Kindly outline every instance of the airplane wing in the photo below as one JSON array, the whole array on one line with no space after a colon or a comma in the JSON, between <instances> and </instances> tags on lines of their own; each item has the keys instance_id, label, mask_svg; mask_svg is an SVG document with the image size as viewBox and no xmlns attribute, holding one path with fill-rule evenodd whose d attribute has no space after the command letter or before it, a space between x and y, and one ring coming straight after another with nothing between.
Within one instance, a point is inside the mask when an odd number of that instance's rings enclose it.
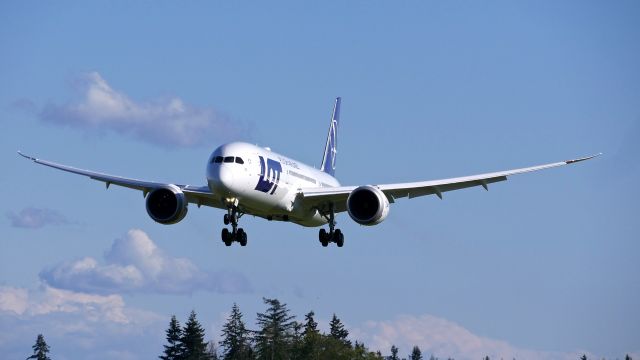
<instances>
[{"instance_id":1,"label":"airplane wing","mask_svg":"<svg viewBox=\"0 0 640 360\"><path fill-rule=\"evenodd\" d=\"M600 155L601 153L595 155L576 159L530 167L490 173L461 177L437 180L405 183L373 185L385 194L392 204L396 198L413 198L428 195L435 195L442 199L442 193L472 187L481 186L488 191L488 184L507 180L508 176L568 165L591 159ZM335 213L346 211L346 201L349 195L358 186L344 186L331 188L313 188L301 189L299 194L305 207L313 208L326 209L328 204L333 204Z\"/></svg>"},{"instance_id":2,"label":"airplane wing","mask_svg":"<svg viewBox=\"0 0 640 360\"><path fill-rule=\"evenodd\" d=\"M107 188L112 184L133 189L142 191L145 197L151 191L171 184L147 181L116 176L77 168L45 160L40 159L26 155L19 151L18 154L36 163L72 173L82 175L105 183ZM199 206L203 205L218 208L227 209L213 194L207 186L198 186L173 184L181 189L186 196L188 202L193 203Z\"/></svg>"}]
</instances>

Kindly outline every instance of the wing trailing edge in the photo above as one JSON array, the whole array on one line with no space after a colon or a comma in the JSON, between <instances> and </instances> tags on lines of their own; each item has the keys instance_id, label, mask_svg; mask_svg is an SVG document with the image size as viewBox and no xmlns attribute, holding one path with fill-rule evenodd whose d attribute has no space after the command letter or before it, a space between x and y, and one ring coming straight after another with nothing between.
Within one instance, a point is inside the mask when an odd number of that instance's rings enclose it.
<instances>
[{"instance_id":1,"label":"wing trailing edge","mask_svg":"<svg viewBox=\"0 0 640 360\"><path fill-rule=\"evenodd\" d=\"M452 191L477 186L481 186L488 191L488 185L497 182L506 181L509 176L552 168L576 163L592 159L601 155L603 153L599 153L594 155L575 159L535 166L509 170L462 177L425 181L404 183L372 185L380 190L388 197L391 203L394 199L403 198L412 198L429 195L435 195L442 199L444 192ZM343 186L334 188L315 188L301 189L300 193L306 206L313 206L330 202L336 204L336 209L346 209L345 203L348 196L357 186Z\"/></svg>"}]
</instances>

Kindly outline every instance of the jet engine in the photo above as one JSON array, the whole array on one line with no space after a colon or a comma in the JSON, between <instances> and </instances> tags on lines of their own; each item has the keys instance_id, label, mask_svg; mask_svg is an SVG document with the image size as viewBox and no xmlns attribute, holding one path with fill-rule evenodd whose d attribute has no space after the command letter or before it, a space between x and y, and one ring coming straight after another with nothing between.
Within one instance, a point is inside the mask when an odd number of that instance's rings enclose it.
<instances>
[{"instance_id":1,"label":"jet engine","mask_svg":"<svg viewBox=\"0 0 640 360\"><path fill-rule=\"evenodd\" d=\"M187 206L188 202L184 193L175 185L168 185L153 190L146 196L146 209L150 217L156 222L167 225L170 224L174 224L182 220L186 215L188 210Z\"/></svg>"},{"instance_id":2,"label":"jet engine","mask_svg":"<svg viewBox=\"0 0 640 360\"><path fill-rule=\"evenodd\" d=\"M347 200L347 209L350 216L354 221L362 225L375 225L383 221L387 216L389 212L389 202L385 194L381 190L369 185L358 187L351 192Z\"/></svg>"}]
</instances>

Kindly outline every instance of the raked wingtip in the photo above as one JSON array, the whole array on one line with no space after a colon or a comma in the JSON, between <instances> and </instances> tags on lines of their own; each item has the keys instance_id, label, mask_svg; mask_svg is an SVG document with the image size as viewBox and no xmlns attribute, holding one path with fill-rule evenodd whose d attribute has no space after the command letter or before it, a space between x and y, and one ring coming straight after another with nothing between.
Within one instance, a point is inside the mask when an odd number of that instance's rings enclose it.
<instances>
[{"instance_id":1,"label":"raked wingtip","mask_svg":"<svg viewBox=\"0 0 640 360\"><path fill-rule=\"evenodd\" d=\"M17 151L18 154L23 157L31 160L36 161L36 158L29 156L25 154L20 151Z\"/></svg>"},{"instance_id":2,"label":"raked wingtip","mask_svg":"<svg viewBox=\"0 0 640 360\"><path fill-rule=\"evenodd\" d=\"M566 164L570 164L583 161L589 160L602 155L603 153L601 152L590 156L569 160L565 161Z\"/></svg>"}]
</instances>

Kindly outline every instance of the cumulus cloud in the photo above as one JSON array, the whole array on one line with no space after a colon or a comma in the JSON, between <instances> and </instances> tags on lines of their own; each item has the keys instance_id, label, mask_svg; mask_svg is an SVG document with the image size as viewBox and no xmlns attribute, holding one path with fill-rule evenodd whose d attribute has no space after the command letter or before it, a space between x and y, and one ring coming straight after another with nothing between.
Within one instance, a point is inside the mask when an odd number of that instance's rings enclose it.
<instances>
[{"instance_id":1,"label":"cumulus cloud","mask_svg":"<svg viewBox=\"0 0 640 360\"><path fill-rule=\"evenodd\" d=\"M0 311L13 313L17 315L23 315L34 316L55 313L81 313L88 319L92 321L107 321L121 323L128 323L129 321L123 311L125 303L120 295L100 295L81 293L45 286L40 291L30 294L26 289L10 287L0 287Z\"/></svg>"},{"instance_id":2,"label":"cumulus cloud","mask_svg":"<svg viewBox=\"0 0 640 360\"><path fill-rule=\"evenodd\" d=\"M13 227L33 229L41 228L48 225L59 225L68 224L69 222L66 217L57 211L52 209L28 207L23 209L18 213L12 212L7 212L6 217L10 220Z\"/></svg>"},{"instance_id":3,"label":"cumulus cloud","mask_svg":"<svg viewBox=\"0 0 640 360\"><path fill-rule=\"evenodd\" d=\"M123 237L115 240L111 247L105 254L104 265L91 257L63 263L40 272L40 278L50 285L58 288L102 294L125 292L191 293L199 290L222 293L234 293L249 292L251 288L247 279L241 274L229 271L209 272L201 270L188 259L171 257L163 251L142 230L132 229Z\"/></svg>"},{"instance_id":4,"label":"cumulus cloud","mask_svg":"<svg viewBox=\"0 0 640 360\"><path fill-rule=\"evenodd\" d=\"M81 100L61 105L48 103L39 114L42 121L93 131L110 131L165 147L194 146L209 142L213 139L224 140L238 136L243 130L242 126L209 107L198 107L187 104L181 99L176 97L145 102L137 102L131 99L127 95L112 88L98 72L91 72L82 77L78 83L78 90L81 94Z\"/></svg>"},{"instance_id":5,"label":"cumulus cloud","mask_svg":"<svg viewBox=\"0 0 640 360\"><path fill-rule=\"evenodd\" d=\"M6 287L2 286L4 287L0 287L0 311L4 311L11 312L17 314L22 314L26 311L28 303L28 293L26 289L17 288L11 287Z\"/></svg>"},{"instance_id":6,"label":"cumulus cloud","mask_svg":"<svg viewBox=\"0 0 640 360\"><path fill-rule=\"evenodd\" d=\"M166 318L151 312L130 307L126 305L122 297L118 295L97 295L57 289L44 285L34 290L12 287L0 286L0 352L7 358L23 358L35 339L36 334L43 333L56 358L111 359L121 358L115 355L125 349L136 358L148 358L154 354L148 352L160 347L162 331ZM151 346L139 346L144 343Z\"/></svg>"},{"instance_id":7,"label":"cumulus cloud","mask_svg":"<svg viewBox=\"0 0 640 360\"><path fill-rule=\"evenodd\" d=\"M388 321L368 321L363 326L351 329L353 338L362 340L370 349L388 353L391 346L395 345L408 354L414 345L418 345L424 354L431 354L441 358L452 357L459 360L472 359L480 359L488 356L493 359L568 359L576 359L583 353L590 354L584 351L568 352L553 352L522 349L503 341L480 336L451 321L430 315L412 316L403 315Z\"/></svg>"}]
</instances>

